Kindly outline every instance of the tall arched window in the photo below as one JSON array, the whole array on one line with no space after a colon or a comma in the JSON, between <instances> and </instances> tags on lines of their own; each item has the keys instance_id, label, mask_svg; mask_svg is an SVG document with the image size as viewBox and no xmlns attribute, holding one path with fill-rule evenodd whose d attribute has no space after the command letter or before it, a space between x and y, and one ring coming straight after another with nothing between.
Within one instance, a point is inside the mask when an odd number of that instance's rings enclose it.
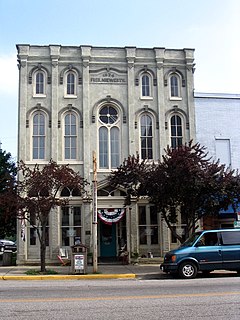
<instances>
[{"instance_id":1,"label":"tall arched window","mask_svg":"<svg viewBox=\"0 0 240 320\"><path fill-rule=\"evenodd\" d=\"M33 144L33 159L45 159L45 138L46 140L45 133L45 115L41 112L37 112L33 117L33 138L32 136Z\"/></svg>"},{"instance_id":2,"label":"tall arched window","mask_svg":"<svg viewBox=\"0 0 240 320\"><path fill-rule=\"evenodd\" d=\"M182 125L182 121L181 117L177 115L173 115L171 118L171 147L174 148L174 149L183 144L183 134Z\"/></svg>"},{"instance_id":3,"label":"tall arched window","mask_svg":"<svg viewBox=\"0 0 240 320\"><path fill-rule=\"evenodd\" d=\"M99 113L99 167L108 169L115 168L119 166L120 158L120 133L118 125L119 116L116 108L110 105L102 107Z\"/></svg>"},{"instance_id":4,"label":"tall arched window","mask_svg":"<svg viewBox=\"0 0 240 320\"><path fill-rule=\"evenodd\" d=\"M148 115L143 115L141 118L141 138L140 136L141 144L141 158L144 159L153 159L153 131L152 118Z\"/></svg>"},{"instance_id":5,"label":"tall arched window","mask_svg":"<svg viewBox=\"0 0 240 320\"><path fill-rule=\"evenodd\" d=\"M147 74L143 74L141 78L142 95L144 97L149 97L151 94L151 80L149 75Z\"/></svg>"},{"instance_id":6,"label":"tall arched window","mask_svg":"<svg viewBox=\"0 0 240 320\"><path fill-rule=\"evenodd\" d=\"M75 95L76 93L76 78L74 73L73 72L69 72L67 75L67 95Z\"/></svg>"},{"instance_id":7,"label":"tall arched window","mask_svg":"<svg viewBox=\"0 0 240 320\"><path fill-rule=\"evenodd\" d=\"M71 113L68 113L65 117L65 124L64 128L65 130L64 134L65 150L65 159L76 159L77 153L77 122L75 114Z\"/></svg>"},{"instance_id":8,"label":"tall arched window","mask_svg":"<svg viewBox=\"0 0 240 320\"><path fill-rule=\"evenodd\" d=\"M44 73L41 71L40 71L36 73L35 78L35 93L38 94L44 94Z\"/></svg>"},{"instance_id":9,"label":"tall arched window","mask_svg":"<svg viewBox=\"0 0 240 320\"><path fill-rule=\"evenodd\" d=\"M179 80L177 76L176 75L172 75L170 78L171 95L171 97L178 97L180 96L179 91Z\"/></svg>"}]
</instances>

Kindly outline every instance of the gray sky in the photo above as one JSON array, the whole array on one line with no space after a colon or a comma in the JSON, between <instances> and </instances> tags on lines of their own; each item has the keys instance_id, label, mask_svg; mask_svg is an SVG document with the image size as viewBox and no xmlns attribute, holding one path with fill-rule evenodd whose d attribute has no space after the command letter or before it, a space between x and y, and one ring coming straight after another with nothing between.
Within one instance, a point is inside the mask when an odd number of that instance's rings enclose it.
<instances>
[{"instance_id":1,"label":"gray sky","mask_svg":"<svg viewBox=\"0 0 240 320\"><path fill-rule=\"evenodd\" d=\"M2 149L12 153L13 158L17 156L18 68L17 70L16 44L32 44L41 45L45 44L109 46L123 47L128 46L144 47L189 48L194 48L196 68L195 75L195 91L221 93L240 93L240 83L239 79L240 69L240 0L150 0L146 1L140 0L43 0L39 1L29 0L0 0L0 139L2 143Z\"/></svg>"}]
</instances>

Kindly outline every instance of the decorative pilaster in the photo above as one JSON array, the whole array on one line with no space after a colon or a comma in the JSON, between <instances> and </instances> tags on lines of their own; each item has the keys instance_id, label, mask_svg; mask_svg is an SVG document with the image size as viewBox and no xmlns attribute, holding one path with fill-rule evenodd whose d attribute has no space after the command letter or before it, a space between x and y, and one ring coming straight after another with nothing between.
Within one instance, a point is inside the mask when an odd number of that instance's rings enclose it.
<instances>
[{"instance_id":1,"label":"decorative pilaster","mask_svg":"<svg viewBox=\"0 0 240 320\"><path fill-rule=\"evenodd\" d=\"M127 118L128 124L128 134L129 134L128 138L129 144L128 142L129 147L128 154L132 154L136 153L135 138L135 128L133 124L133 119L135 119L135 113L134 92L134 85L135 71L134 64L136 56L136 47L126 47L126 57L128 69L128 111L127 109L128 114Z\"/></svg>"},{"instance_id":2,"label":"decorative pilaster","mask_svg":"<svg viewBox=\"0 0 240 320\"><path fill-rule=\"evenodd\" d=\"M61 152L62 148L60 147L61 141L61 137L58 138L58 134L59 130L54 129L58 127L58 78L59 74L58 69L58 62L60 55L60 46L56 45L50 45L50 56L52 68L52 81L51 94L51 98L52 99L48 98L48 106L49 104L51 110L50 111L53 131L52 129L50 135L51 139L50 144L50 158L51 158L55 161L56 161L60 160L61 156Z\"/></svg>"}]
</instances>

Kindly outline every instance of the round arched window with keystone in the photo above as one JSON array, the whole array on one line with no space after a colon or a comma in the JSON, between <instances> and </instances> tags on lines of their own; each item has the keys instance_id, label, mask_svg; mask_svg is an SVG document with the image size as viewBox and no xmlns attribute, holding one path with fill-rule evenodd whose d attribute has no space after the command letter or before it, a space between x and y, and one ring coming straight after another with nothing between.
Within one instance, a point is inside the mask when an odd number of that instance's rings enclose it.
<instances>
[{"instance_id":1,"label":"round arched window with keystone","mask_svg":"<svg viewBox=\"0 0 240 320\"><path fill-rule=\"evenodd\" d=\"M114 124L118 119L118 113L116 109L112 106L108 105L110 106L106 106L102 107L99 113L99 118L102 123L112 125L110 124Z\"/></svg>"}]
</instances>

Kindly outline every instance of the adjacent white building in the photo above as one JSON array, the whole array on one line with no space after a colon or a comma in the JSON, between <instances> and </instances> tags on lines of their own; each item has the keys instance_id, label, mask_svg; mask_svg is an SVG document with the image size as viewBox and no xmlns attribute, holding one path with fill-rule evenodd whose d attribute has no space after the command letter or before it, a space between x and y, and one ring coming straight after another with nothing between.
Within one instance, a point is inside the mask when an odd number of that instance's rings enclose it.
<instances>
[{"instance_id":1,"label":"adjacent white building","mask_svg":"<svg viewBox=\"0 0 240 320\"><path fill-rule=\"evenodd\" d=\"M219 160L220 164L224 164L228 168L236 170L240 170L240 126L238 122L240 115L240 94L201 93L195 92L194 97L195 101L196 121L196 139L201 145L206 147L206 150L211 158L215 161ZM233 227L236 216L230 206L228 210L221 212L219 219L215 219L206 221L211 227ZM239 209L239 217L240 215L240 207Z\"/></svg>"},{"instance_id":2,"label":"adjacent white building","mask_svg":"<svg viewBox=\"0 0 240 320\"><path fill-rule=\"evenodd\" d=\"M118 256L120 242L126 241L128 250L132 254L147 255L148 251L159 257L171 247L172 239L158 212L143 199L137 203L133 203L131 208L124 208L124 190L114 190L107 184L106 179L112 169L116 168L129 155L138 153L142 159L156 160L160 159L167 145L176 146L195 138L195 114L193 90L194 49L182 49L119 47L72 46L50 45L44 46L17 44L19 68L19 129L18 158L30 166L36 164L45 165L51 158L60 164L68 163L91 183L93 179L93 151L97 154L98 200L98 255L102 258L113 258ZM62 190L61 196L70 196L70 202L68 207L56 209L50 216L47 262L55 261L60 247L69 249L77 236L92 251L92 202L87 198L82 198L67 189ZM39 244L34 230L28 225L26 235L26 241L22 242L19 237L18 263L39 261Z\"/></svg>"}]
</instances>

